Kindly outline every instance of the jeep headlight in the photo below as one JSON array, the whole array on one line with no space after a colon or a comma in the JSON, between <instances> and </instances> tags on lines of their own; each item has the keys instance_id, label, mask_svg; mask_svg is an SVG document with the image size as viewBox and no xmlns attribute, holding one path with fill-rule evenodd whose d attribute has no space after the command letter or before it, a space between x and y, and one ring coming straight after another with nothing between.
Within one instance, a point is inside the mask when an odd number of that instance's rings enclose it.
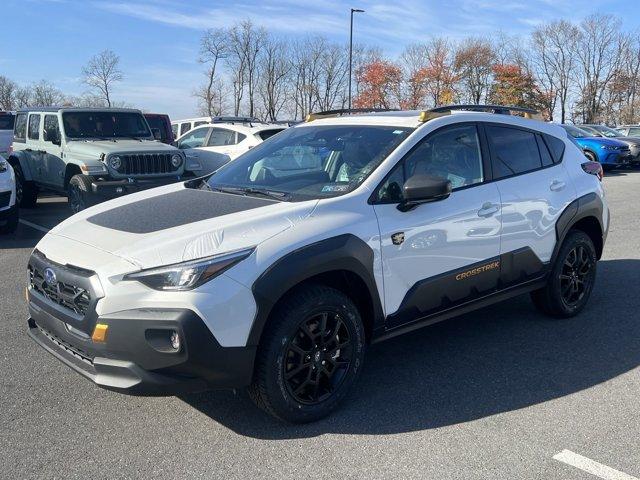
<instances>
[{"instance_id":1,"label":"jeep headlight","mask_svg":"<svg viewBox=\"0 0 640 480\"><path fill-rule=\"evenodd\" d=\"M126 275L123 280L133 280L138 281L151 288L163 291L181 291L194 289L215 277L247 257L253 252L254 247L233 252L161 267L148 269Z\"/></svg>"},{"instance_id":2,"label":"jeep headlight","mask_svg":"<svg viewBox=\"0 0 640 480\"><path fill-rule=\"evenodd\" d=\"M122 161L120 157L116 155L114 155L109 158L108 162L110 167L115 170L119 170L120 169L122 165Z\"/></svg>"},{"instance_id":3,"label":"jeep headlight","mask_svg":"<svg viewBox=\"0 0 640 480\"><path fill-rule=\"evenodd\" d=\"M0 173L5 172L8 170L8 164L5 159L0 158Z\"/></svg>"},{"instance_id":4,"label":"jeep headlight","mask_svg":"<svg viewBox=\"0 0 640 480\"><path fill-rule=\"evenodd\" d=\"M182 163L182 157L178 154L173 154L171 158L171 163L174 168L179 168Z\"/></svg>"}]
</instances>

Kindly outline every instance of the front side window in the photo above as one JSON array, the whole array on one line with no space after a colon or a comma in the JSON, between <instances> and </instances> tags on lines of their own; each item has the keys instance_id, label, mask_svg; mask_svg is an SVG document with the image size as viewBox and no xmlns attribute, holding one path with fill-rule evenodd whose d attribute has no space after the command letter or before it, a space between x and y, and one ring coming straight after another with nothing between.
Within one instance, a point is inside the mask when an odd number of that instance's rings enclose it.
<instances>
[{"instance_id":1,"label":"front side window","mask_svg":"<svg viewBox=\"0 0 640 480\"><path fill-rule=\"evenodd\" d=\"M26 139L27 121L27 113L19 113L16 117L14 131L14 139L23 141Z\"/></svg>"},{"instance_id":2,"label":"front side window","mask_svg":"<svg viewBox=\"0 0 640 480\"><path fill-rule=\"evenodd\" d=\"M562 125L562 126L569 135L574 138L586 138L591 136L591 134L581 129L571 125Z\"/></svg>"},{"instance_id":3,"label":"front side window","mask_svg":"<svg viewBox=\"0 0 640 480\"><path fill-rule=\"evenodd\" d=\"M358 187L414 129L390 126L351 125L325 126L308 125L289 129L266 142L260 144L219 170L207 181L210 188L223 190L231 188L235 190L277 192L283 200L294 201L340 196Z\"/></svg>"},{"instance_id":4,"label":"front side window","mask_svg":"<svg viewBox=\"0 0 640 480\"><path fill-rule=\"evenodd\" d=\"M236 137L236 132L229 130L218 128L213 128L207 144L207 146L211 147L215 147L233 145L237 144Z\"/></svg>"},{"instance_id":5,"label":"front side window","mask_svg":"<svg viewBox=\"0 0 640 480\"><path fill-rule=\"evenodd\" d=\"M43 129L45 138L45 142L49 138L55 138L60 139L59 124L58 117L55 115L45 115L44 120L44 124Z\"/></svg>"},{"instance_id":6,"label":"front side window","mask_svg":"<svg viewBox=\"0 0 640 480\"><path fill-rule=\"evenodd\" d=\"M178 124L172 124L171 127L174 138L177 138L178 134L178 128L179 128Z\"/></svg>"},{"instance_id":7,"label":"front side window","mask_svg":"<svg viewBox=\"0 0 640 480\"><path fill-rule=\"evenodd\" d=\"M64 112L62 116L65 135L69 138L105 138L109 139L114 138L132 138L134 139L151 137L151 133L145 120L142 114L134 112L111 112L107 111L85 112Z\"/></svg>"},{"instance_id":8,"label":"front side window","mask_svg":"<svg viewBox=\"0 0 640 480\"><path fill-rule=\"evenodd\" d=\"M183 138L179 142L178 147L182 149L189 148L195 148L202 147L206 139L208 133L210 129L208 128L204 127L202 128L194 129Z\"/></svg>"},{"instance_id":9,"label":"front side window","mask_svg":"<svg viewBox=\"0 0 640 480\"><path fill-rule=\"evenodd\" d=\"M476 126L472 125L459 125L441 129L430 135L422 141L395 167L394 171L390 174L377 192L378 201L385 203L397 203L403 200L402 188L405 181L414 175L419 174L441 177L450 181L454 190L460 188L484 182L482 159L479 139Z\"/></svg>"},{"instance_id":10,"label":"front side window","mask_svg":"<svg viewBox=\"0 0 640 480\"><path fill-rule=\"evenodd\" d=\"M40 114L33 114L29 116L28 134L28 138L32 140L39 140Z\"/></svg>"},{"instance_id":11,"label":"front side window","mask_svg":"<svg viewBox=\"0 0 640 480\"><path fill-rule=\"evenodd\" d=\"M633 127L628 130L628 136L640 136L640 128L635 128Z\"/></svg>"},{"instance_id":12,"label":"front side window","mask_svg":"<svg viewBox=\"0 0 640 480\"><path fill-rule=\"evenodd\" d=\"M542 167L542 163L535 136L535 134L531 132L508 127L488 125L486 129L487 134L492 151L492 162L494 179L498 179L531 171Z\"/></svg>"},{"instance_id":13,"label":"front side window","mask_svg":"<svg viewBox=\"0 0 640 480\"><path fill-rule=\"evenodd\" d=\"M621 136L620 132L617 131L613 129L603 125L600 125L591 127L602 135L606 137L613 138Z\"/></svg>"}]
</instances>

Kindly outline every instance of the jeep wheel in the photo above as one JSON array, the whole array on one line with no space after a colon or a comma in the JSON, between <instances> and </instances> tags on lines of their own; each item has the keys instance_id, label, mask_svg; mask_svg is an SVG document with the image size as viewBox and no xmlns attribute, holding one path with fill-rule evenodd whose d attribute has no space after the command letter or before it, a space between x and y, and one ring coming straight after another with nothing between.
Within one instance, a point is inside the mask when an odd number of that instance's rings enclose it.
<instances>
[{"instance_id":1,"label":"jeep wheel","mask_svg":"<svg viewBox=\"0 0 640 480\"><path fill-rule=\"evenodd\" d=\"M6 234L13 233L16 229L18 225L19 219L19 210L17 204L12 210L9 216L5 221L4 225L0 225L0 234Z\"/></svg>"},{"instance_id":2,"label":"jeep wheel","mask_svg":"<svg viewBox=\"0 0 640 480\"><path fill-rule=\"evenodd\" d=\"M91 185L94 177L80 174L76 174L70 180L67 190L68 202L69 206L73 213L77 213L89 207L93 204L92 197L92 189Z\"/></svg>"},{"instance_id":3,"label":"jeep wheel","mask_svg":"<svg viewBox=\"0 0 640 480\"><path fill-rule=\"evenodd\" d=\"M579 313L585 306L590 296L595 281L597 256L593 243L588 235L578 230L571 230L567 236L559 252L546 286L539 290L532 292L531 296L534 303L539 310L548 315L560 318L570 317Z\"/></svg>"},{"instance_id":4,"label":"jeep wheel","mask_svg":"<svg viewBox=\"0 0 640 480\"><path fill-rule=\"evenodd\" d=\"M350 299L340 291L324 286L317 285L302 288L286 298L270 320L258 351L253 383L249 389L250 396L258 406L277 418L294 423L303 423L317 420L329 414L345 397L356 380L362 368L365 350L365 334L359 311Z\"/></svg>"},{"instance_id":5,"label":"jeep wheel","mask_svg":"<svg viewBox=\"0 0 640 480\"><path fill-rule=\"evenodd\" d=\"M32 181L25 180L24 174L19 164L13 164L16 184L16 204L23 208L32 208L36 206L38 193L36 187Z\"/></svg>"}]
</instances>

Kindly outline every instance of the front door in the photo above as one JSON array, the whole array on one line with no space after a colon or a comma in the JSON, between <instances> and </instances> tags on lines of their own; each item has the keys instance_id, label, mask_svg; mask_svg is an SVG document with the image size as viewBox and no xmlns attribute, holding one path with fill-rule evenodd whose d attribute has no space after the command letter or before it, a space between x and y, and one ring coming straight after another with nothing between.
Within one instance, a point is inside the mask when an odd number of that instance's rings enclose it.
<instances>
[{"instance_id":1,"label":"front door","mask_svg":"<svg viewBox=\"0 0 640 480\"><path fill-rule=\"evenodd\" d=\"M45 153L42 154L43 166L43 171L48 183L60 188L63 188L65 173L65 165L62 159L61 137L60 132L59 123L57 115L51 114L44 115L43 132L43 141L45 148Z\"/></svg>"},{"instance_id":2,"label":"front door","mask_svg":"<svg viewBox=\"0 0 640 480\"><path fill-rule=\"evenodd\" d=\"M444 127L428 135L398 164L376 193L374 207L380 229L387 327L392 328L421 318L494 291L497 287L500 269L500 196L496 183L485 183L488 159L480 144L477 125L470 123ZM446 178L451 181L453 190L450 196L443 200L424 204L403 213L397 207L402 198L402 184L414 174L424 174Z\"/></svg>"}]
</instances>

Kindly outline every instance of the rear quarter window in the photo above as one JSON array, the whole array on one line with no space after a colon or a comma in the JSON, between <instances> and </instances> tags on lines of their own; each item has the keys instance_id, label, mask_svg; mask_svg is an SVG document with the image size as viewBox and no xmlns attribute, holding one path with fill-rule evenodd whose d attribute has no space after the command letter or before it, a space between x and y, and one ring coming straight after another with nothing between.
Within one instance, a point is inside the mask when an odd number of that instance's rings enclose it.
<instances>
[{"instance_id":1,"label":"rear quarter window","mask_svg":"<svg viewBox=\"0 0 640 480\"><path fill-rule=\"evenodd\" d=\"M26 140L27 120L27 113L21 113L16 116L14 131L14 140L23 142Z\"/></svg>"},{"instance_id":2,"label":"rear quarter window","mask_svg":"<svg viewBox=\"0 0 640 480\"><path fill-rule=\"evenodd\" d=\"M11 114L1 114L0 117L0 130L13 130L14 128L14 124L15 116Z\"/></svg>"},{"instance_id":3,"label":"rear quarter window","mask_svg":"<svg viewBox=\"0 0 640 480\"><path fill-rule=\"evenodd\" d=\"M545 134L544 133L543 137L548 147L553 159L554 163L561 163L562 159L565 149L565 143L560 139L551 135ZM573 140L571 136L568 137ZM572 142L577 145L575 141Z\"/></svg>"}]
</instances>

